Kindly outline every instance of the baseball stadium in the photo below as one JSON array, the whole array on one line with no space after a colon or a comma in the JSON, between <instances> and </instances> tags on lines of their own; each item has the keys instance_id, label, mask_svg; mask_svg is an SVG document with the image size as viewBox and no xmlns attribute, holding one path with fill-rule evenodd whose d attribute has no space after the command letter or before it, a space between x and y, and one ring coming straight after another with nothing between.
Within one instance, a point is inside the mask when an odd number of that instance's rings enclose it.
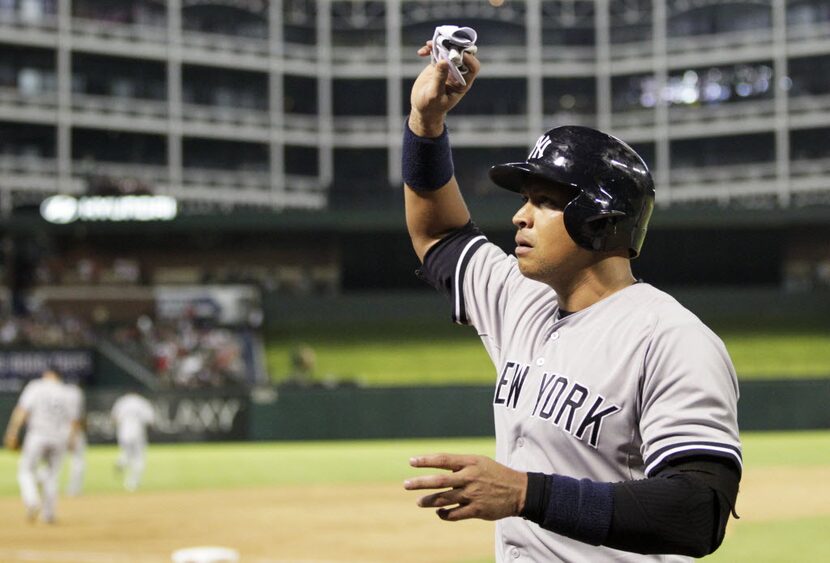
<instances>
[{"instance_id":1,"label":"baseball stadium","mask_svg":"<svg viewBox=\"0 0 830 563\"><path fill-rule=\"evenodd\" d=\"M601 561L609 554L660 554L659 548L627 549L625 540L594 540L599 524L564 532L530 514L532 469L540 466L512 421L522 387L538 367L543 386L522 395L555 438L561 461L539 475L553 483L601 481L619 499L613 472L568 472L627 429L607 393L540 368L553 354L493 367L503 344L483 326L490 285L472 285L494 255L525 272L536 249L528 213L553 204L575 257L621 252L637 292L646 284L667 292L724 346L733 387L701 381L698 395L669 404L676 391L641 382L632 405L644 430L639 450L624 453L647 468L626 473L626 480L650 482L684 462L668 446L654 453L646 427L694 411L698 426L724 426L733 440L703 433L709 452L741 482L734 507L713 485L711 519L725 506L721 542L693 557L723 563L822 561L830 557L830 18L827 0L0 0L0 422L7 431L0 455L0 563L422 563ZM509 465L527 477L520 511L448 522L446 504L412 489L461 487L429 476L460 475L470 466L426 460L436 452ZM595 334L615 333L570 347L575 361L648 369L649 360L604 349L606 340L633 342L637 334L613 332L620 318L599 320ZM70 413L58 431L62 445L35 459L37 385L58 388L43 403ZM630 223L611 195L636 172L651 178L621 247L603 246ZM464 194L452 225L428 247L422 220L456 183ZM615 152L605 173L561 132L596 130ZM579 191L576 199L537 204L534 181L572 163L568 177L551 181ZM564 347L581 314L552 282L559 300L551 339ZM676 339L681 374L707 363L708 343L684 333ZM609 514L602 538L620 538L618 523L591 492L573 501L593 515ZM614 173L613 180L594 193L572 178ZM524 318L505 328L504 347L522 345ZM451 99L436 129L423 118L441 99ZM533 549L559 542L574 550L540 558ZM428 79L438 88L425 106ZM554 514L546 499L538 514Z\"/></svg>"}]
</instances>

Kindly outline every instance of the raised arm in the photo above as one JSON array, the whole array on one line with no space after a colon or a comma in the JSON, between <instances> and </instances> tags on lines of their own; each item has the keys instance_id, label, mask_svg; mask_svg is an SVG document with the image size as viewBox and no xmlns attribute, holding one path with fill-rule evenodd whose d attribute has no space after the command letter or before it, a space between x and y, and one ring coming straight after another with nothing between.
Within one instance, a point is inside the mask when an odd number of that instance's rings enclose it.
<instances>
[{"instance_id":1,"label":"raised arm","mask_svg":"<svg viewBox=\"0 0 830 563\"><path fill-rule=\"evenodd\" d=\"M415 252L422 262L430 247L452 230L462 227L471 219L452 170L452 162L445 133L445 116L470 89L480 68L480 64L474 55L464 53L464 63L470 70L465 76L467 85L462 87L448 82L449 64L445 61L426 67L420 74L413 85L410 98L411 110L408 120L409 132L405 133L403 152L404 167L406 222ZM417 51L422 58L430 55L431 42Z\"/></svg>"}]
</instances>

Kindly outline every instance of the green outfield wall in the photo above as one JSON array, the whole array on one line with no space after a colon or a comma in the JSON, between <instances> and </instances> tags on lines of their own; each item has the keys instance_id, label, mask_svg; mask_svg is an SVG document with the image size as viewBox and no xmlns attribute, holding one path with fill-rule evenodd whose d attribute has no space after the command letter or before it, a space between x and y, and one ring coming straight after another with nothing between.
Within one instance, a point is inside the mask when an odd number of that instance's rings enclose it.
<instances>
[{"instance_id":1,"label":"green outfield wall","mask_svg":"<svg viewBox=\"0 0 830 563\"><path fill-rule=\"evenodd\" d=\"M283 389L269 401L254 402L249 412L250 438L256 440L337 439L477 436L493 435L492 387L470 387L302 389ZM830 428L830 379L753 381L742 383L739 407L739 423L741 430L788 430Z\"/></svg>"},{"instance_id":2,"label":"green outfield wall","mask_svg":"<svg viewBox=\"0 0 830 563\"><path fill-rule=\"evenodd\" d=\"M256 440L319 440L489 436L493 433L492 402L493 388L479 386L363 388L358 387L320 388L282 388L258 389L252 393L195 391L145 393L154 403L158 423L151 433L150 440L156 442L188 442ZM830 428L830 379L750 381L742 384L739 408L740 430L790 430ZM89 439L92 443L113 442L115 433L108 413L120 393L117 389L91 391L87 393ZM17 394L3 392L0 396L0 418L5 423L16 401Z\"/></svg>"}]
</instances>

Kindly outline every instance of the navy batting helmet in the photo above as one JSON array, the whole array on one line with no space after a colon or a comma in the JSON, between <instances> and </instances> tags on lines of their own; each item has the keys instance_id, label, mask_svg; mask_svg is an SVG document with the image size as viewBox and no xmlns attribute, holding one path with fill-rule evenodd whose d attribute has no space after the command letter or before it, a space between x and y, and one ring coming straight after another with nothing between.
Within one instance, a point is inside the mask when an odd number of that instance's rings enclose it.
<instances>
[{"instance_id":1,"label":"navy batting helmet","mask_svg":"<svg viewBox=\"0 0 830 563\"><path fill-rule=\"evenodd\" d=\"M576 194L564 208L565 227L573 240L582 247L598 251L627 248L632 258L638 256L644 240L654 204L654 184L648 168L640 156L628 145L615 137L587 127L577 126L561 126L548 131L538 139L526 161L496 165L490 169L489 176L498 186L517 192L532 178L571 188Z\"/></svg>"}]
</instances>

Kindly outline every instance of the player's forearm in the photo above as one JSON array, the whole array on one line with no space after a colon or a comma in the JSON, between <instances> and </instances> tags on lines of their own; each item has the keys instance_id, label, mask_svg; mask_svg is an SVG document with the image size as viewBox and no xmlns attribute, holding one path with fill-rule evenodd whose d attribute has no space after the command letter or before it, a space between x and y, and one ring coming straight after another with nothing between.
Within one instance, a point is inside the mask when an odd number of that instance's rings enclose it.
<instances>
[{"instance_id":1,"label":"player's forearm","mask_svg":"<svg viewBox=\"0 0 830 563\"><path fill-rule=\"evenodd\" d=\"M413 108L410 113L407 122L410 129L414 134L420 137L434 138L438 137L443 133L445 125L446 117L444 113L429 114Z\"/></svg>"},{"instance_id":2,"label":"player's forearm","mask_svg":"<svg viewBox=\"0 0 830 563\"><path fill-rule=\"evenodd\" d=\"M5 431L4 436L4 441L7 442L11 440L16 440L19 434L20 426L15 424L11 421L10 421Z\"/></svg>"},{"instance_id":3,"label":"player's forearm","mask_svg":"<svg viewBox=\"0 0 830 563\"><path fill-rule=\"evenodd\" d=\"M522 516L551 531L594 545L602 545L626 551L647 554L680 554L699 557L714 551L721 543L729 513L734 505L739 477L736 470L718 462L691 462L668 470L648 479L619 483L601 483L552 475L530 474L528 482L528 496Z\"/></svg>"},{"instance_id":4,"label":"player's forearm","mask_svg":"<svg viewBox=\"0 0 830 563\"><path fill-rule=\"evenodd\" d=\"M4 444L8 447L15 447L17 444L17 440L27 415L26 411L19 407L15 407L9 420L4 436Z\"/></svg>"},{"instance_id":5,"label":"player's forearm","mask_svg":"<svg viewBox=\"0 0 830 563\"><path fill-rule=\"evenodd\" d=\"M405 189L405 202L407 227L416 253L421 260L432 245L450 232L463 226L471 219L455 178L448 134L444 130L443 117L426 119L417 112L413 112L415 119L410 116L410 123L417 123L414 130L409 128L404 134L402 160ZM437 129L439 136L429 136Z\"/></svg>"},{"instance_id":6,"label":"player's forearm","mask_svg":"<svg viewBox=\"0 0 830 563\"><path fill-rule=\"evenodd\" d=\"M415 251L421 261L430 247L449 233L462 227L470 221L470 215L453 178L451 183L440 190L427 195L419 194L408 188L405 191L406 222L408 231Z\"/></svg>"},{"instance_id":7,"label":"player's forearm","mask_svg":"<svg viewBox=\"0 0 830 563\"><path fill-rule=\"evenodd\" d=\"M68 440L68 446L73 449L81 431L81 424L79 420L73 420L71 424L69 437Z\"/></svg>"}]
</instances>

